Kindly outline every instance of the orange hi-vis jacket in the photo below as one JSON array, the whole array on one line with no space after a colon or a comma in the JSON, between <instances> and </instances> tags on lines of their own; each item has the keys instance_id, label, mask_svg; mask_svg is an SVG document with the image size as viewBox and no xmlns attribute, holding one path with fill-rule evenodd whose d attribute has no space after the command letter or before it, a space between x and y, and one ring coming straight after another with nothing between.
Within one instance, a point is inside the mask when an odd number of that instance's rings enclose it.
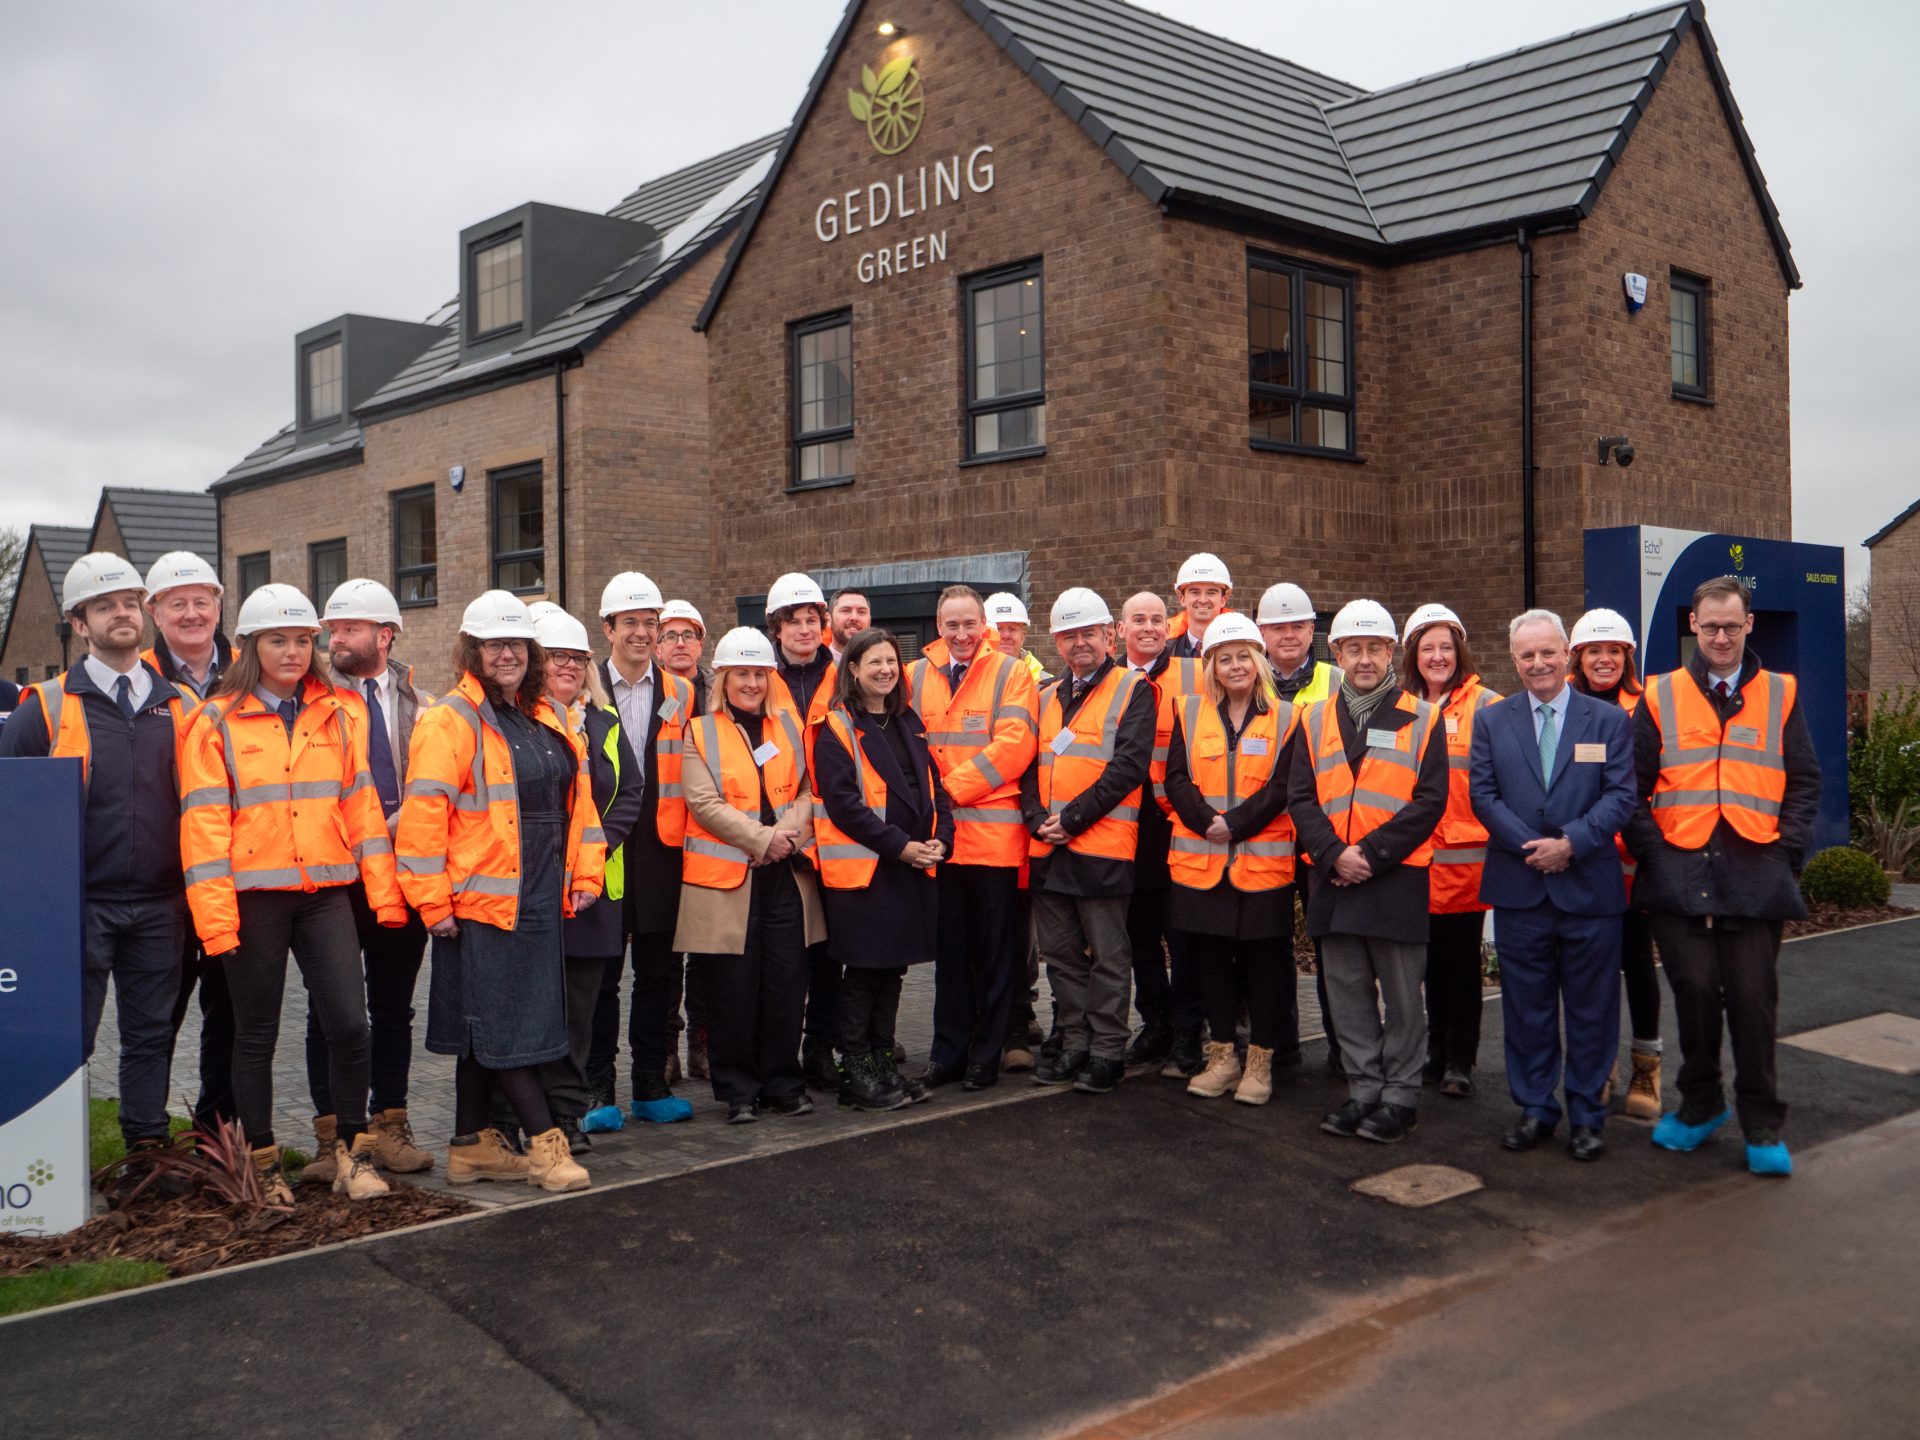
<instances>
[{"instance_id":1,"label":"orange hi-vis jacket","mask_svg":"<svg viewBox=\"0 0 1920 1440\"><path fill-rule=\"evenodd\" d=\"M464 673L451 691L417 716L410 746L405 795L399 815L395 850L400 883L407 900L430 927L451 916L512 930L517 922L521 884L517 786L510 747L477 678ZM576 780L569 794L569 822L564 861L563 908L570 916L576 891L598 896L602 891L606 844L592 796L586 743L543 696L534 717L564 739L576 761Z\"/></svg>"},{"instance_id":2,"label":"orange hi-vis jacket","mask_svg":"<svg viewBox=\"0 0 1920 1440\"><path fill-rule=\"evenodd\" d=\"M1447 807L1434 833L1430 880L1430 914L1478 913L1489 909L1478 900L1489 834L1474 815L1470 801L1470 758L1473 730L1480 712L1503 698L1485 686L1476 674L1466 677L1447 697L1441 712L1449 765L1449 790Z\"/></svg>"},{"instance_id":3,"label":"orange hi-vis jacket","mask_svg":"<svg viewBox=\"0 0 1920 1440\"><path fill-rule=\"evenodd\" d=\"M1395 707L1414 715L1414 721L1392 732L1392 746L1368 746L1356 771L1349 763L1336 712L1337 695L1311 705L1303 721L1305 737L1312 746L1317 799L1337 835L1348 845L1355 845L1411 802L1431 733L1439 728L1436 708L1402 690L1394 701ZM1434 848L1431 836L1401 862L1406 865L1429 866Z\"/></svg>"},{"instance_id":4,"label":"orange hi-vis jacket","mask_svg":"<svg viewBox=\"0 0 1920 1440\"><path fill-rule=\"evenodd\" d=\"M1203 696L1191 694L1175 701L1190 775L1209 807L1223 815L1259 792L1268 781L1299 720L1300 711L1284 701L1271 701L1265 711L1250 717L1235 747L1228 747L1226 729L1216 705ZM1193 832L1174 811L1168 861L1173 883L1195 890L1212 889L1225 876L1237 891L1250 892L1274 890L1292 883L1295 871L1295 841L1292 821L1284 808L1262 831L1244 841L1217 843Z\"/></svg>"},{"instance_id":5,"label":"orange hi-vis jacket","mask_svg":"<svg viewBox=\"0 0 1920 1440\"><path fill-rule=\"evenodd\" d=\"M1094 785L1113 758L1120 722L1138 686L1149 684L1142 675L1115 664L1076 710L1070 723L1062 724L1061 680L1046 688L1041 700L1037 785L1038 802L1053 816L1059 816L1070 802ZM1136 857L1142 791L1136 787L1106 814L1067 841L1067 848L1087 855L1132 863ZM1030 840L1029 858L1049 856L1055 847L1036 838Z\"/></svg>"},{"instance_id":6,"label":"orange hi-vis jacket","mask_svg":"<svg viewBox=\"0 0 1920 1440\"><path fill-rule=\"evenodd\" d=\"M793 708L769 709L763 722L763 744L775 747L763 764L758 764L742 727L727 714L708 713L691 721L686 732L696 762L706 766L723 798L736 810L758 822L760 814L760 786L763 781L777 824L791 818L806 781L808 748ZM711 889L733 890L746 882L753 857L711 833L689 809L682 849L684 883ZM816 842L804 852L817 862ZM817 836L820 816L813 816Z\"/></svg>"},{"instance_id":7,"label":"orange hi-vis jacket","mask_svg":"<svg viewBox=\"0 0 1920 1440\"><path fill-rule=\"evenodd\" d=\"M951 800L955 839L951 864L1019 867L1026 858L1028 841L1019 802L1019 780L1037 757L1038 690L1026 664L997 652L984 637L955 694L944 667L948 653L942 641L928 646L909 668L909 701L926 725L928 744Z\"/></svg>"},{"instance_id":8,"label":"orange hi-vis jacket","mask_svg":"<svg viewBox=\"0 0 1920 1440\"><path fill-rule=\"evenodd\" d=\"M1720 819L1747 840L1763 845L1779 840L1779 818L1787 787L1783 731L1798 694L1795 676L1759 669L1741 687L1742 708L1723 723L1715 706L1688 670L1670 672L1649 680L1643 696L1660 731L1660 770L1648 805L1667 843L1688 850L1704 849Z\"/></svg>"},{"instance_id":9,"label":"orange hi-vis jacket","mask_svg":"<svg viewBox=\"0 0 1920 1440\"><path fill-rule=\"evenodd\" d=\"M310 673L302 682L301 708L290 738L280 716L252 693L205 702L194 717L181 756L181 846L187 893L197 932L208 955L226 953L238 945L240 890L308 891L364 880L368 903L383 926L404 925L406 908L395 875L394 851L368 766L365 710L355 711L327 682Z\"/></svg>"},{"instance_id":10,"label":"orange hi-vis jacket","mask_svg":"<svg viewBox=\"0 0 1920 1440\"><path fill-rule=\"evenodd\" d=\"M1167 816L1173 816L1173 809L1165 793L1166 764L1170 748L1174 716L1179 703L1186 698L1203 694L1200 660L1171 658L1166 668L1148 682L1153 686L1156 700L1155 738L1149 768L1150 786L1154 801Z\"/></svg>"},{"instance_id":11,"label":"orange hi-vis jacket","mask_svg":"<svg viewBox=\"0 0 1920 1440\"><path fill-rule=\"evenodd\" d=\"M849 890L864 889L871 883L878 866L879 854L859 843L833 821L817 791L817 771L813 773L816 787L813 806L817 861L822 884L830 889ZM814 736L814 754L824 735L824 743L838 743L849 754L867 808L885 824L888 794L884 778L867 762L850 716L843 708L833 708L818 728L823 734ZM921 775L925 795L934 794L934 776L930 773ZM928 833L915 839L933 839L939 815L934 811Z\"/></svg>"},{"instance_id":12,"label":"orange hi-vis jacket","mask_svg":"<svg viewBox=\"0 0 1920 1440\"><path fill-rule=\"evenodd\" d=\"M91 778L91 735L85 715L85 705L78 697L69 701L63 676L36 683L25 688L38 697L49 738L49 758L77 757L82 763L83 789ZM189 692L180 692L168 705L174 724L176 761L177 765L198 705Z\"/></svg>"},{"instance_id":13,"label":"orange hi-vis jacket","mask_svg":"<svg viewBox=\"0 0 1920 1440\"><path fill-rule=\"evenodd\" d=\"M647 769L647 783L656 787L656 833L663 844L677 847L683 842L687 814L681 778L686 728L696 710L696 697L691 681L667 671L656 662L653 667L660 723ZM625 737L637 749L645 745L645 733ZM612 677L619 678L609 663L606 668Z\"/></svg>"}]
</instances>

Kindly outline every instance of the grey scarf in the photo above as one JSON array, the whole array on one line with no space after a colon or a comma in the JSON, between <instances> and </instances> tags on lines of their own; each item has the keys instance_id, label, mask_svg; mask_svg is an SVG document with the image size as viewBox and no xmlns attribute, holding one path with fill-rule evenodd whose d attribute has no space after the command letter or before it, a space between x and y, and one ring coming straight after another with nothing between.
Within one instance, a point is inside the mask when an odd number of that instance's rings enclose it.
<instances>
[{"instance_id":1,"label":"grey scarf","mask_svg":"<svg viewBox=\"0 0 1920 1440\"><path fill-rule=\"evenodd\" d=\"M1353 724L1356 730L1364 729L1372 713L1396 693L1399 687L1391 678L1384 678L1372 691L1364 693L1358 691L1343 673L1341 692Z\"/></svg>"}]
</instances>

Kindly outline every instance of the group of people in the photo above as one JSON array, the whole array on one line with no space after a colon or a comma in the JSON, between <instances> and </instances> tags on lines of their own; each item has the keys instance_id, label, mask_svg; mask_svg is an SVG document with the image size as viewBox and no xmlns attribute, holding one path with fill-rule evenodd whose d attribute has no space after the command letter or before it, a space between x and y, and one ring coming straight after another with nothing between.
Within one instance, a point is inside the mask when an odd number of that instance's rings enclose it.
<instances>
[{"instance_id":1,"label":"group of people","mask_svg":"<svg viewBox=\"0 0 1920 1440\"><path fill-rule=\"evenodd\" d=\"M1693 597L1696 650L1683 670L1642 679L1631 626L1611 611L1515 616L1507 636L1519 692L1504 700L1485 684L1457 613L1425 604L1400 628L1377 601L1348 602L1326 630L1333 664L1313 658L1318 614L1298 584L1271 585L1247 615L1218 557L1190 556L1176 577L1177 613L1146 591L1113 610L1092 589L1066 588L1048 616L1058 678L1029 649L1021 599L951 585L938 596L935 639L916 651L873 623L866 595L787 573L769 587L765 629L732 628L707 652L703 617L635 571L611 578L598 606L605 661L581 621L558 606L489 590L464 609L445 693L428 695L394 651L405 621L386 586L349 579L318 609L294 587L269 583L243 599L232 641L219 630L223 587L199 556L164 555L144 578L122 557L95 552L68 571L61 603L87 653L62 676L30 687L0 733L0 756L76 756L85 782L88 1049L113 977L121 1032L121 1125L131 1151L167 1144L166 1093L174 1040L196 989L202 1016L198 1119L238 1118L270 1197L293 1203L273 1123L273 1064L290 952L308 991L306 1054L317 1153L303 1174L357 1200L435 1162L407 1120L415 985L431 941L426 1047L456 1060L448 1178L583 1188L593 1133L693 1116L674 1084L704 1078L732 1124L811 1112L813 1091L870 1112L996 1085L1006 1071L1098 1096L1144 1065L1203 1097L1263 1105L1301 1053L1295 962L1298 905L1314 952L1330 1060L1349 1092L1321 1130L1391 1144L1416 1129L1422 1088L1474 1093L1489 911L1501 985L1513 1151L1542 1145L1566 1118L1571 1156L1598 1159L1615 1088L1663 1148L1693 1151L1729 1119L1719 1062L1723 1027L1734 1037L1736 1105L1753 1172L1790 1172L1773 1066L1777 949L1809 843L1821 782L1793 681L1749 652L1750 596L1736 577L1707 582ZM894 1035L904 974L934 966L933 1044L912 1074ZM1657 944L1680 1021L1679 1107L1663 1115ZM630 1103L615 1103L622 981L628 968ZM1622 975L1632 1024L1628 1066L1618 1059ZM1040 965L1052 992L1051 1025L1034 1023Z\"/></svg>"}]
</instances>

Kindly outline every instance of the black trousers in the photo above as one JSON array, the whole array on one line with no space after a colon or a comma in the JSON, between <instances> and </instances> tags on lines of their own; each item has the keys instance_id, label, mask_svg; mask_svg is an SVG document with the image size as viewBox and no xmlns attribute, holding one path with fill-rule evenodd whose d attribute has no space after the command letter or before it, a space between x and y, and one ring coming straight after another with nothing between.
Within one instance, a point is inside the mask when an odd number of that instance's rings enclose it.
<instances>
[{"instance_id":1,"label":"black trousers","mask_svg":"<svg viewBox=\"0 0 1920 1440\"><path fill-rule=\"evenodd\" d=\"M1171 889L1135 891L1130 900L1127 921L1132 957L1136 1009L1145 1025L1169 1025L1177 1029L1197 1029L1207 1014L1197 969L1190 954L1188 934L1171 928Z\"/></svg>"},{"instance_id":2,"label":"black trousers","mask_svg":"<svg viewBox=\"0 0 1920 1440\"><path fill-rule=\"evenodd\" d=\"M1009 942L1016 956L1016 982L1009 1015L1008 1038L1024 1047L1036 1019L1035 1008L1038 995L1039 963L1033 928L1032 891L1024 886L1016 889Z\"/></svg>"},{"instance_id":3,"label":"black trousers","mask_svg":"<svg viewBox=\"0 0 1920 1440\"><path fill-rule=\"evenodd\" d=\"M675 967L669 1004L669 1050L675 1048L677 1041L673 1038L683 1029L703 1030L707 1024L707 1011L705 978L701 968L692 963L690 957L682 956L685 968Z\"/></svg>"},{"instance_id":4,"label":"black trousers","mask_svg":"<svg viewBox=\"0 0 1920 1440\"><path fill-rule=\"evenodd\" d=\"M798 1099L806 1094L799 1054L809 975L809 956L801 898L788 864L752 869L745 951L739 954L701 954L694 958L706 971L710 1009L708 1051L713 1092L718 1100L731 1105L766 1096L779 1100Z\"/></svg>"},{"instance_id":5,"label":"black trousers","mask_svg":"<svg viewBox=\"0 0 1920 1440\"><path fill-rule=\"evenodd\" d=\"M1298 1001L1291 937L1247 940L1182 931L1183 945L1197 974L1211 1039L1231 1043L1236 1031L1239 1005L1244 998L1249 1015L1249 1043L1288 1057L1297 1051Z\"/></svg>"},{"instance_id":6,"label":"black trousers","mask_svg":"<svg viewBox=\"0 0 1920 1440\"><path fill-rule=\"evenodd\" d=\"M836 1047L848 1058L879 1052L891 1060L900 997L905 968L878 968L853 965L843 971L837 999Z\"/></svg>"},{"instance_id":7,"label":"black trousers","mask_svg":"<svg viewBox=\"0 0 1920 1440\"><path fill-rule=\"evenodd\" d=\"M87 900L84 910L83 1018L86 1056L91 1059L110 978L115 992L119 1035L120 1129L129 1145L140 1139L165 1139L168 1133L167 1096L171 1050L171 1020L181 982L180 960L189 918L183 894L163 898L125 901Z\"/></svg>"},{"instance_id":8,"label":"black trousers","mask_svg":"<svg viewBox=\"0 0 1920 1440\"><path fill-rule=\"evenodd\" d=\"M1483 1010L1482 951L1485 911L1430 915L1425 985L1428 1032L1428 1066L1470 1072L1476 1064Z\"/></svg>"},{"instance_id":9,"label":"black trousers","mask_svg":"<svg viewBox=\"0 0 1920 1440\"><path fill-rule=\"evenodd\" d=\"M1661 1034L1661 989L1656 967L1652 922L1645 912L1629 910L1623 914L1622 955L1631 1034L1635 1041L1659 1041Z\"/></svg>"},{"instance_id":10,"label":"black trousers","mask_svg":"<svg viewBox=\"0 0 1920 1440\"><path fill-rule=\"evenodd\" d=\"M347 888L363 962L366 1007L370 1024L371 1113L407 1107L411 1059L414 1049L413 996L426 951L428 931L416 912L409 910L406 925L392 929L382 927L365 897L364 886L356 882ZM336 1114L330 1081L331 1057L325 1033L309 995L305 1041L309 1089L316 1117Z\"/></svg>"},{"instance_id":11,"label":"black trousers","mask_svg":"<svg viewBox=\"0 0 1920 1440\"><path fill-rule=\"evenodd\" d=\"M201 1018L199 1065L199 1092L194 1107L195 1125L208 1126L216 1119L232 1119L235 1115L232 1084L232 1060L235 1030L231 997L226 982L224 966L220 958L206 956L189 922L182 960L182 979L171 1017L172 1036L168 1050L169 1075L180 1030L197 988Z\"/></svg>"},{"instance_id":12,"label":"black trousers","mask_svg":"<svg viewBox=\"0 0 1920 1440\"><path fill-rule=\"evenodd\" d=\"M587 1074L599 999L606 972L618 957L566 955L565 963L565 989L569 1056L538 1066L541 1084L553 1115L580 1119L592 1105L591 1090Z\"/></svg>"},{"instance_id":13,"label":"black trousers","mask_svg":"<svg viewBox=\"0 0 1920 1440\"><path fill-rule=\"evenodd\" d=\"M1735 1107L1743 1131L1780 1128L1788 1107L1778 1098L1775 1059L1778 1001L1777 961L1783 922L1745 919L1708 925L1704 919L1653 914L1652 928L1673 994L1682 1051L1678 1082L1684 1106L1695 1113L1717 1114L1724 1103L1721 1070L1722 1033L1730 1034L1735 1066Z\"/></svg>"},{"instance_id":14,"label":"black trousers","mask_svg":"<svg viewBox=\"0 0 1920 1440\"><path fill-rule=\"evenodd\" d=\"M672 931L636 932L633 928L635 913L632 903L623 901L623 951L631 954L633 983L628 1020L628 1039L634 1092L639 1095L643 1077L650 1077L653 1087L663 1083L670 1032L669 1011L675 1007L674 994L681 956L672 947ZM592 1041L587 1071L590 1083L610 1088L617 1063L621 977L627 962L625 952L606 963L592 1024Z\"/></svg>"},{"instance_id":15,"label":"black trousers","mask_svg":"<svg viewBox=\"0 0 1920 1440\"><path fill-rule=\"evenodd\" d=\"M1015 938L1016 898L1019 893L1017 867L942 864L936 875L940 922L935 966L934 1031L929 1059L932 1066L958 1074L975 1067L997 1072L1011 1017L1015 990L1022 984L1024 960ZM842 983L850 986L859 969L850 967Z\"/></svg>"},{"instance_id":16,"label":"black trousers","mask_svg":"<svg viewBox=\"0 0 1920 1440\"><path fill-rule=\"evenodd\" d=\"M807 947L808 979L806 990L804 1022L804 1043L809 1050L822 1046L833 1046L837 1020L837 995L843 968L830 956L828 942L823 941Z\"/></svg>"}]
</instances>

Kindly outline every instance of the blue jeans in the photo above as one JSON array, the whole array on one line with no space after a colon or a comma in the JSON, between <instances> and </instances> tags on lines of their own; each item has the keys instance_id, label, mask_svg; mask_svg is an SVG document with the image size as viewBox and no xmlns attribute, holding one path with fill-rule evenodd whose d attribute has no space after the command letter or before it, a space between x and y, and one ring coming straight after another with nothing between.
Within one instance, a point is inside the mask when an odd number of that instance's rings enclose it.
<instances>
[{"instance_id":1,"label":"blue jeans","mask_svg":"<svg viewBox=\"0 0 1920 1440\"><path fill-rule=\"evenodd\" d=\"M182 981L187 910L184 893L166 899L131 901L88 900L85 907L84 952L84 1019L87 1055L90 1059L104 1007L109 975L114 981L120 1042L120 1126L127 1143L168 1135L167 1094L173 1035L172 1015Z\"/></svg>"}]
</instances>

